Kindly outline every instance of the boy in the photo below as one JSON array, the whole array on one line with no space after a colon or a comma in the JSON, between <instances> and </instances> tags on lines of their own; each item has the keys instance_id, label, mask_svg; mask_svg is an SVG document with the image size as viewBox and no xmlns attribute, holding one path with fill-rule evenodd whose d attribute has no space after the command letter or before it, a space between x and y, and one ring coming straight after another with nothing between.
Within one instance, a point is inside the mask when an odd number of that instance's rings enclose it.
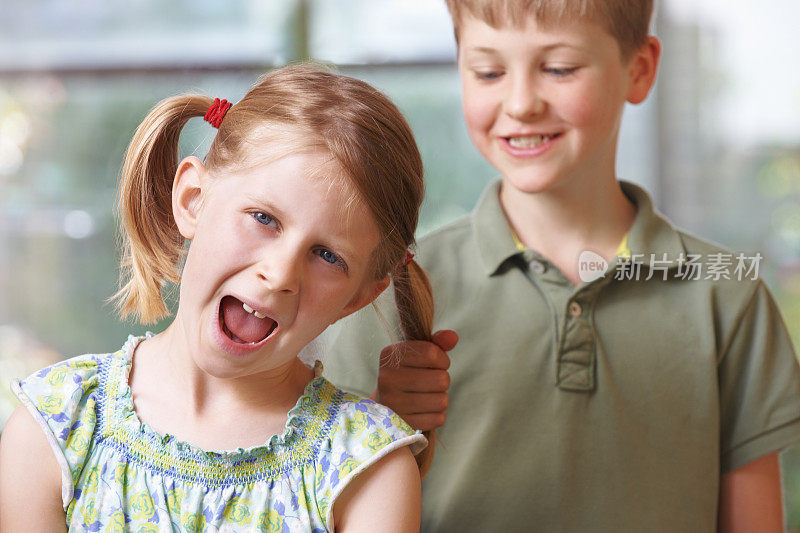
<instances>
[{"instance_id":1,"label":"boy","mask_svg":"<svg viewBox=\"0 0 800 533\"><path fill-rule=\"evenodd\" d=\"M644 101L656 78L660 42L648 34L652 0L448 0L457 38L465 120L473 143L503 177L488 187L471 216L434 232L419 243L418 260L431 276L437 308L437 327L455 330L462 337L450 360L444 353L456 344L452 331L440 332L432 343L400 342L401 365L390 364L397 352L382 351L380 372L373 361L382 343L381 326L368 313L343 324L327 373L340 386L369 394L378 382L374 395L419 429L438 427L441 443L423 487L423 531L782 531L781 487L777 451L800 440L800 370L775 304L761 280L695 270L726 252L677 230L653 210L652 201L641 188L616 180L615 165L618 132L624 104ZM604 276L583 281L578 259L587 250L609 262Z\"/></svg>"}]
</instances>

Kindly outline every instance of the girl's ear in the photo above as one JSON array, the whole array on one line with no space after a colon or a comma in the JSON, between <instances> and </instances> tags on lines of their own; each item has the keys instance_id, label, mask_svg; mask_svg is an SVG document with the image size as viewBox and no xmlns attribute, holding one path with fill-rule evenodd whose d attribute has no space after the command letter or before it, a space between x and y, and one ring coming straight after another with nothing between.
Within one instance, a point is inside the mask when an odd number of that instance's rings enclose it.
<instances>
[{"instance_id":1,"label":"girl's ear","mask_svg":"<svg viewBox=\"0 0 800 533\"><path fill-rule=\"evenodd\" d=\"M180 233L185 239L192 239L194 236L199 214L203 192L203 187L207 182L207 172L201 160L194 156L190 156L183 159L178 165L172 187L172 206L173 216Z\"/></svg>"},{"instance_id":2,"label":"girl's ear","mask_svg":"<svg viewBox=\"0 0 800 533\"><path fill-rule=\"evenodd\" d=\"M390 278L388 275L380 280L375 280L364 285L354 297L351 301L342 311L337 320L345 317L359 310L365 306L373 302L390 284Z\"/></svg>"},{"instance_id":3,"label":"girl's ear","mask_svg":"<svg viewBox=\"0 0 800 533\"><path fill-rule=\"evenodd\" d=\"M633 104L638 104L645 100L655 82L661 51L661 42L655 36L649 36L644 45L633 53L630 63L629 77L630 81L628 93L627 97L627 101Z\"/></svg>"}]
</instances>

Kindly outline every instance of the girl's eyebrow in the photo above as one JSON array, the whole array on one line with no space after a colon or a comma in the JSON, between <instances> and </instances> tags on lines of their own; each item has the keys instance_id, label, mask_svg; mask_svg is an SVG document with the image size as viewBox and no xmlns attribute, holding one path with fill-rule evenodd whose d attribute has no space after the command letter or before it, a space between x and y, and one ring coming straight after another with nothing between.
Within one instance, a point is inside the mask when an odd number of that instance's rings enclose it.
<instances>
[{"instance_id":1,"label":"girl's eyebrow","mask_svg":"<svg viewBox=\"0 0 800 533\"><path fill-rule=\"evenodd\" d=\"M339 255L349 264L357 257L356 249L351 246L348 239L345 237L338 238L334 235L332 239L324 239L318 242L318 245L330 249Z\"/></svg>"},{"instance_id":2,"label":"girl's eyebrow","mask_svg":"<svg viewBox=\"0 0 800 533\"><path fill-rule=\"evenodd\" d=\"M330 249L340 256L348 266L349 269L352 264L356 256L354 249L344 242L338 243L335 245L324 241L320 242L320 246Z\"/></svg>"},{"instance_id":3,"label":"girl's eyebrow","mask_svg":"<svg viewBox=\"0 0 800 533\"><path fill-rule=\"evenodd\" d=\"M245 198L250 201L268 210L270 215L276 215L279 219L283 217L283 213L280 209L265 198L256 194L248 192L244 194Z\"/></svg>"}]
</instances>

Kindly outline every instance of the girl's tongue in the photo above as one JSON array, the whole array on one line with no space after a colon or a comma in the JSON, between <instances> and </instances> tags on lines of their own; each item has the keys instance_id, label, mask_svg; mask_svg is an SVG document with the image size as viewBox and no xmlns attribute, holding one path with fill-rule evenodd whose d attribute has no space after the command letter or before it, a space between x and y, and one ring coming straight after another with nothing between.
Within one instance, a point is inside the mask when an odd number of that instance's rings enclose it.
<instances>
[{"instance_id":1,"label":"girl's tongue","mask_svg":"<svg viewBox=\"0 0 800 533\"><path fill-rule=\"evenodd\" d=\"M242 343L254 343L263 340L273 329L276 324L276 322L268 317L262 318L258 318L253 314L246 311L243 307L243 302L231 296L226 296L222 299L221 306L221 318L223 331L234 341Z\"/></svg>"}]
</instances>

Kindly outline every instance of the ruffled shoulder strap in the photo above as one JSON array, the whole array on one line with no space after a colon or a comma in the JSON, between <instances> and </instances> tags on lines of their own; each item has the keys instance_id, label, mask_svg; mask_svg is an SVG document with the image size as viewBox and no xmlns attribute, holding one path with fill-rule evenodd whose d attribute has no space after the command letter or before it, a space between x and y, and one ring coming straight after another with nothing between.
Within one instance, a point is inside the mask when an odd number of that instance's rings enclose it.
<instances>
[{"instance_id":1,"label":"ruffled shoulder strap","mask_svg":"<svg viewBox=\"0 0 800 533\"><path fill-rule=\"evenodd\" d=\"M100 365L104 358L110 358L113 354L101 355L89 354L66 360L45 368L21 381L16 380L11 383L12 390L42 428L61 468L62 476L62 499L65 510L72 499L74 486L78 479L90 449L96 424L96 407Z\"/></svg>"},{"instance_id":2,"label":"ruffled shoulder strap","mask_svg":"<svg viewBox=\"0 0 800 533\"><path fill-rule=\"evenodd\" d=\"M332 515L334 502L349 483L368 468L393 451L408 445L415 456L427 446L427 441L420 431L415 431L396 414L388 408L371 400L343 392L344 398L332 425L328 440L321 451L321 457L317 464L317 478L316 495L321 518L329 527L333 524Z\"/></svg>"}]
</instances>

